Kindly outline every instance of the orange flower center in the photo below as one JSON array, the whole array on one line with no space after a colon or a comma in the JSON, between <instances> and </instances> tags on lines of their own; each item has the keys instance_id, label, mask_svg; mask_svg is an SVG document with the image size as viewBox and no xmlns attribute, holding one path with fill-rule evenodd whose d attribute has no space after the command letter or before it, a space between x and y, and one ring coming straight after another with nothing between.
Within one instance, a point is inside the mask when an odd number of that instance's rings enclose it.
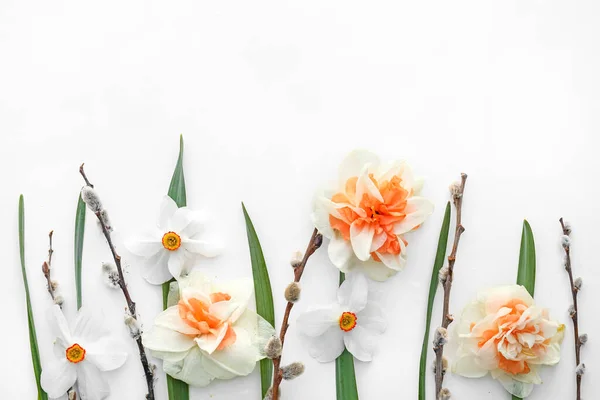
<instances>
[{"instance_id":1,"label":"orange flower center","mask_svg":"<svg viewBox=\"0 0 600 400\"><path fill-rule=\"evenodd\" d=\"M357 323L357 317L355 313L349 312L343 312L339 320L339 325L340 327L343 331L348 332L355 328Z\"/></svg>"},{"instance_id":2,"label":"orange flower center","mask_svg":"<svg viewBox=\"0 0 600 400\"><path fill-rule=\"evenodd\" d=\"M73 363L78 363L84 360L85 358L86 350L82 348L79 344L75 343L70 347L66 349L66 356L67 360Z\"/></svg>"},{"instance_id":3,"label":"orange flower center","mask_svg":"<svg viewBox=\"0 0 600 400\"><path fill-rule=\"evenodd\" d=\"M230 300L231 296L225 293L218 292L210 294L210 304L194 298L189 298L185 300L181 299L178 303L179 316L187 325L199 331L200 335L213 335L217 336L219 331L223 324L227 322L218 318L210 313L210 305L213 303ZM217 348L217 350L222 350L236 341L236 334L230 323L224 337Z\"/></svg>"},{"instance_id":4,"label":"orange flower center","mask_svg":"<svg viewBox=\"0 0 600 400\"><path fill-rule=\"evenodd\" d=\"M165 233L162 238L162 243L164 248L170 251L174 251L178 249L181 245L181 240L180 236L176 233L171 231L166 233Z\"/></svg>"},{"instance_id":5,"label":"orange flower center","mask_svg":"<svg viewBox=\"0 0 600 400\"><path fill-rule=\"evenodd\" d=\"M407 203L407 199L411 193L402 186L402 179L398 176L394 176L389 180L378 182L371 173L370 179L380 192L383 202L368 193L364 193L358 204L355 204L357 177L349 178L345 185L345 191L335 194L331 200L335 203L345 203L350 205L338 209L340 219L330 215L329 219L331 227L339 232L345 240L350 240L350 226L355 222L361 225L371 225L375 231L373 241L381 245L371 255L375 261L381 261L376 253L398 255L402 250L397 236L393 231L394 225L404 219L406 215L405 211Z\"/></svg>"}]
</instances>

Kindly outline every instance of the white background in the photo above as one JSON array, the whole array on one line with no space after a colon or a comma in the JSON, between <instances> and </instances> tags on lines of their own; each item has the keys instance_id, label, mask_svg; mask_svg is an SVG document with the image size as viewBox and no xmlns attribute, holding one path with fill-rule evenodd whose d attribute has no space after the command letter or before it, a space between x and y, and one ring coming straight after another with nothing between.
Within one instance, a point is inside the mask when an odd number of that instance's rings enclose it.
<instances>
[{"instance_id":1,"label":"white background","mask_svg":"<svg viewBox=\"0 0 600 400\"><path fill-rule=\"evenodd\" d=\"M567 314L570 294L561 264L559 217L564 215L573 225L573 258L575 273L584 277L581 305L581 329L590 334L590 342L582 351L589 370L584 379L583 398L594 399L598 372L600 327L596 307L600 290L597 250L600 104L599 2L595 1L390 1L386 2L324 1L145 1L62 2L4 0L0 5L0 133L2 280L0 398L35 398L17 241L17 201L23 192L26 206L26 257L42 359L53 356L45 312L50 304L39 267L46 256L48 230L55 229L55 277L61 282L67 316L74 316L73 231L77 195L82 183L77 167L84 161L121 238L152 225L175 164L180 132L186 140L185 170L189 206L211 208L228 245L223 256L202 264L208 272L223 279L252 275L240 202L245 201L262 241L273 284L278 324L285 304L280 294L293 275L288 263L291 252L305 247L312 230L309 216L314 189L335 176L338 163L351 148L366 147L386 158L406 158L427 181L423 193L436 203L436 211L423 228L409 237L409 263L404 273L376 286L390 324L373 362L355 366L361 399L414 399L429 278L449 184L463 171L470 174L464 200L464 237L459 250L451 308L455 314L483 287L515 282L522 221L526 217L533 227L538 255L536 300L568 326L560 365L543 370L544 385L535 389L531 400L574 398L574 361L572 327ZM124 302L120 293L111 291L101 281L100 263L109 260L109 252L89 212L84 255L84 303L106 316L106 324L129 345L130 357L122 369L109 374L114 399L141 399L146 391L134 345L122 324ZM284 399L335 399L334 364L315 363L301 346L292 323L284 353L284 362L305 361L306 375L283 385ZM292 320L306 307L334 299L338 274L322 249L310 261L303 279L303 299L294 310ZM128 282L144 323L148 326L161 308L160 289L142 281L139 261L127 257ZM192 399L259 399L259 379L257 371L247 377L192 390ZM491 378L471 380L450 375L446 383L457 399L509 399L509 395ZM166 399L165 379L161 374L156 385L159 399Z\"/></svg>"}]
</instances>

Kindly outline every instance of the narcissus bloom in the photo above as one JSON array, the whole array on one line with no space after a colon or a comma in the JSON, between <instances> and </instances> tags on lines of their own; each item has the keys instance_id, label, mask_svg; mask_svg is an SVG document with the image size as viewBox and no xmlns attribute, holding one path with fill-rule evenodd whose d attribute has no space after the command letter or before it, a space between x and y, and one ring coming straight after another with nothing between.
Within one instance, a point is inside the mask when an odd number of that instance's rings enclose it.
<instances>
[{"instance_id":1,"label":"narcissus bloom","mask_svg":"<svg viewBox=\"0 0 600 400\"><path fill-rule=\"evenodd\" d=\"M385 331L386 323L378 306L372 302L368 302L368 281L362 274L349 274L338 290L336 303L329 306L313 308L300 315L297 321L297 327L308 346L309 354L320 362L330 362L340 356L345 348L357 359L363 361L371 361L377 340L377 337Z\"/></svg>"},{"instance_id":2,"label":"narcissus bloom","mask_svg":"<svg viewBox=\"0 0 600 400\"><path fill-rule=\"evenodd\" d=\"M161 284L168 281L173 277L177 278L185 272L184 264L199 255L207 257L213 257L219 254L221 250L221 244L209 237L204 227L208 217L203 213L195 212L186 207L178 208L176 204L169 196L165 196L161 205L157 228L142 236L133 238L127 241L126 246L131 253L146 258L147 262L147 268L143 270L143 276L150 284Z\"/></svg>"},{"instance_id":3,"label":"narcissus bloom","mask_svg":"<svg viewBox=\"0 0 600 400\"><path fill-rule=\"evenodd\" d=\"M530 395L534 385L543 383L538 373L540 365L556 365L560 359L560 347L564 334L564 325L550 319L547 310L536 306L533 299L524 287L517 285L510 285L491 289L480 293L476 301L470 304L465 308L457 325L455 338L458 342L458 349L453 368L454 373L473 378L482 377L490 372L493 378L499 380L508 392L522 398Z\"/></svg>"},{"instance_id":4,"label":"narcissus bloom","mask_svg":"<svg viewBox=\"0 0 600 400\"><path fill-rule=\"evenodd\" d=\"M403 162L395 162L383 165L375 154L365 151L354 151L347 156L340 166L338 180L334 186L320 193L316 196L312 218L317 229L325 236L331 239L328 250L329 256L333 264L343 272L348 272L359 269L372 279L382 281L402 270L406 262L406 241L403 235L419 227L433 211L433 205L429 200L418 196L423 182L415 179L408 165Z\"/></svg>"},{"instance_id":5,"label":"narcissus bloom","mask_svg":"<svg viewBox=\"0 0 600 400\"><path fill-rule=\"evenodd\" d=\"M109 333L102 321L98 319L84 307L80 309L71 330L59 306L55 304L51 310L57 337L54 344L54 350L55 358L44 366L41 375L41 385L45 392L52 398L62 397L77 381L78 393L83 400L98 400L105 399L110 393L109 387L106 381L102 376L101 371L108 371L116 369L123 365L127 357L126 353L118 350L118 343L109 338Z\"/></svg>"},{"instance_id":6,"label":"narcissus bloom","mask_svg":"<svg viewBox=\"0 0 600 400\"><path fill-rule=\"evenodd\" d=\"M250 374L254 369L257 362L265 357L264 350L267 341L275 332L273 327L261 317L246 307L253 290L252 280L243 280L220 284L213 283L199 271L192 271L188 276L179 279L179 301L158 315L151 330L143 334L143 344L158 358L163 359L163 368L166 373L193 386L206 386L214 379L229 379Z\"/></svg>"}]
</instances>

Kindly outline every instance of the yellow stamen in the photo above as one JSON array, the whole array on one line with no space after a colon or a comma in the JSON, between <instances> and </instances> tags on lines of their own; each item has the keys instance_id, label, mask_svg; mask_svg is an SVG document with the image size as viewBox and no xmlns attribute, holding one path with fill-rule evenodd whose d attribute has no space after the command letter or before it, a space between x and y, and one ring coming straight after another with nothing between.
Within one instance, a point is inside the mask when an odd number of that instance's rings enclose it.
<instances>
[{"instance_id":1,"label":"yellow stamen","mask_svg":"<svg viewBox=\"0 0 600 400\"><path fill-rule=\"evenodd\" d=\"M181 240L180 236L176 233L171 231L166 233L165 233L162 238L162 243L164 248L170 251L174 251L178 249L181 245Z\"/></svg>"},{"instance_id":2,"label":"yellow stamen","mask_svg":"<svg viewBox=\"0 0 600 400\"><path fill-rule=\"evenodd\" d=\"M357 321L357 317L355 313L349 312L343 312L339 320L339 324L341 329L346 332L350 331L356 327Z\"/></svg>"},{"instance_id":3,"label":"yellow stamen","mask_svg":"<svg viewBox=\"0 0 600 400\"><path fill-rule=\"evenodd\" d=\"M82 348L79 344L76 343L70 347L66 349L66 357L70 362L74 363L78 363L84 360L85 358L86 350Z\"/></svg>"}]
</instances>

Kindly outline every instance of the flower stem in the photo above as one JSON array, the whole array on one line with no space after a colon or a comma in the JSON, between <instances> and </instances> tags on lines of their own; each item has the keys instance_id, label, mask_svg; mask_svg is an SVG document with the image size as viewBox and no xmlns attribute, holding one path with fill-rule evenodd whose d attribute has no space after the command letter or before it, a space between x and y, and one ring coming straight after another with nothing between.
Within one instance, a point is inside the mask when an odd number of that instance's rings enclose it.
<instances>
[{"instance_id":1,"label":"flower stem","mask_svg":"<svg viewBox=\"0 0 600 400\"><path fill-rule=\"evenodd\" d=\"M310 257L321 246L323 238L316 228L314 230L302 260L298 265L294 267L294 282L299 282L303 274L307 262ZM272 397L275 400L279 398L279 387L284 375L280 367L281 361L281 355L273 360L274 369L273 374ZM284 314L279 336L283 349L285 338L289 324L289 319L294 303L288 301Z\"/></svg>"},{"instance_id":2,"label":"flower stem","mask_svg":"<svg viewBox=\"0 0 600 400\"><path fill-rule=\"evenodd\" d=\"M456 223L454 240L451 252L448 258L448 273L443 286L444 294L442 320L442 328L447 329L450 324L453 320L453 318L449 311L450 296L453 278L453 272L456 259L459 242L462 234L465 230L462 224L462 201L467 177L466 173L462 173L460 186L458 192L453 194L453 201L456 211ZM443 354L444 344L434 346L434 351L436 356L435 363L435 387L436 399L441 400L442 385L444 377L443 362Z\"/></svg>"},{"instance_id":3,"label":"flower stem","mask_svg":"<svg viewBox=\"0 0 600 400\"><path fill-rule=\"evenodd\" d=\"M580 353L582 344L579 333L578 316L578 302L577 297L579 290L574 283L574 281L571 263L570 248L570 244L563 244L563 248L565 252L565 268L568 274L569 280L573 303L573 311L571 316L574 328L575 355L576 357L576 367L581 364ZM582 373L576 373L576 399L581 400L581 389ZM564 235L569 237L570 231L565 224L563 218L560 218L559 221Z\"/></svg>"},{"instance_id":4,"label":"flower stem","mask_svg":"<svg viewBox=\"0 0 600 400\"><path fill-rule=\"evenodd\" d=\"M121 263L121 258L116 251L110 232L110 228L106 225L105 221L102 217L100 211L94 213L98 220L114 260L117 270L119 278L119 285L126 300L129 313L132 317L137 319L136 306L135 302L132 299L128 290L127 285L125 280ZM146 397L147 400L155 400L154 389L154 376L143 345L141 335L138 335L134 338L138 348L140 359L144 372L148 389ZM84 164L82 164L79 170L87 186L93 188L84 171Z\"/></svg>"}]
</instances>

